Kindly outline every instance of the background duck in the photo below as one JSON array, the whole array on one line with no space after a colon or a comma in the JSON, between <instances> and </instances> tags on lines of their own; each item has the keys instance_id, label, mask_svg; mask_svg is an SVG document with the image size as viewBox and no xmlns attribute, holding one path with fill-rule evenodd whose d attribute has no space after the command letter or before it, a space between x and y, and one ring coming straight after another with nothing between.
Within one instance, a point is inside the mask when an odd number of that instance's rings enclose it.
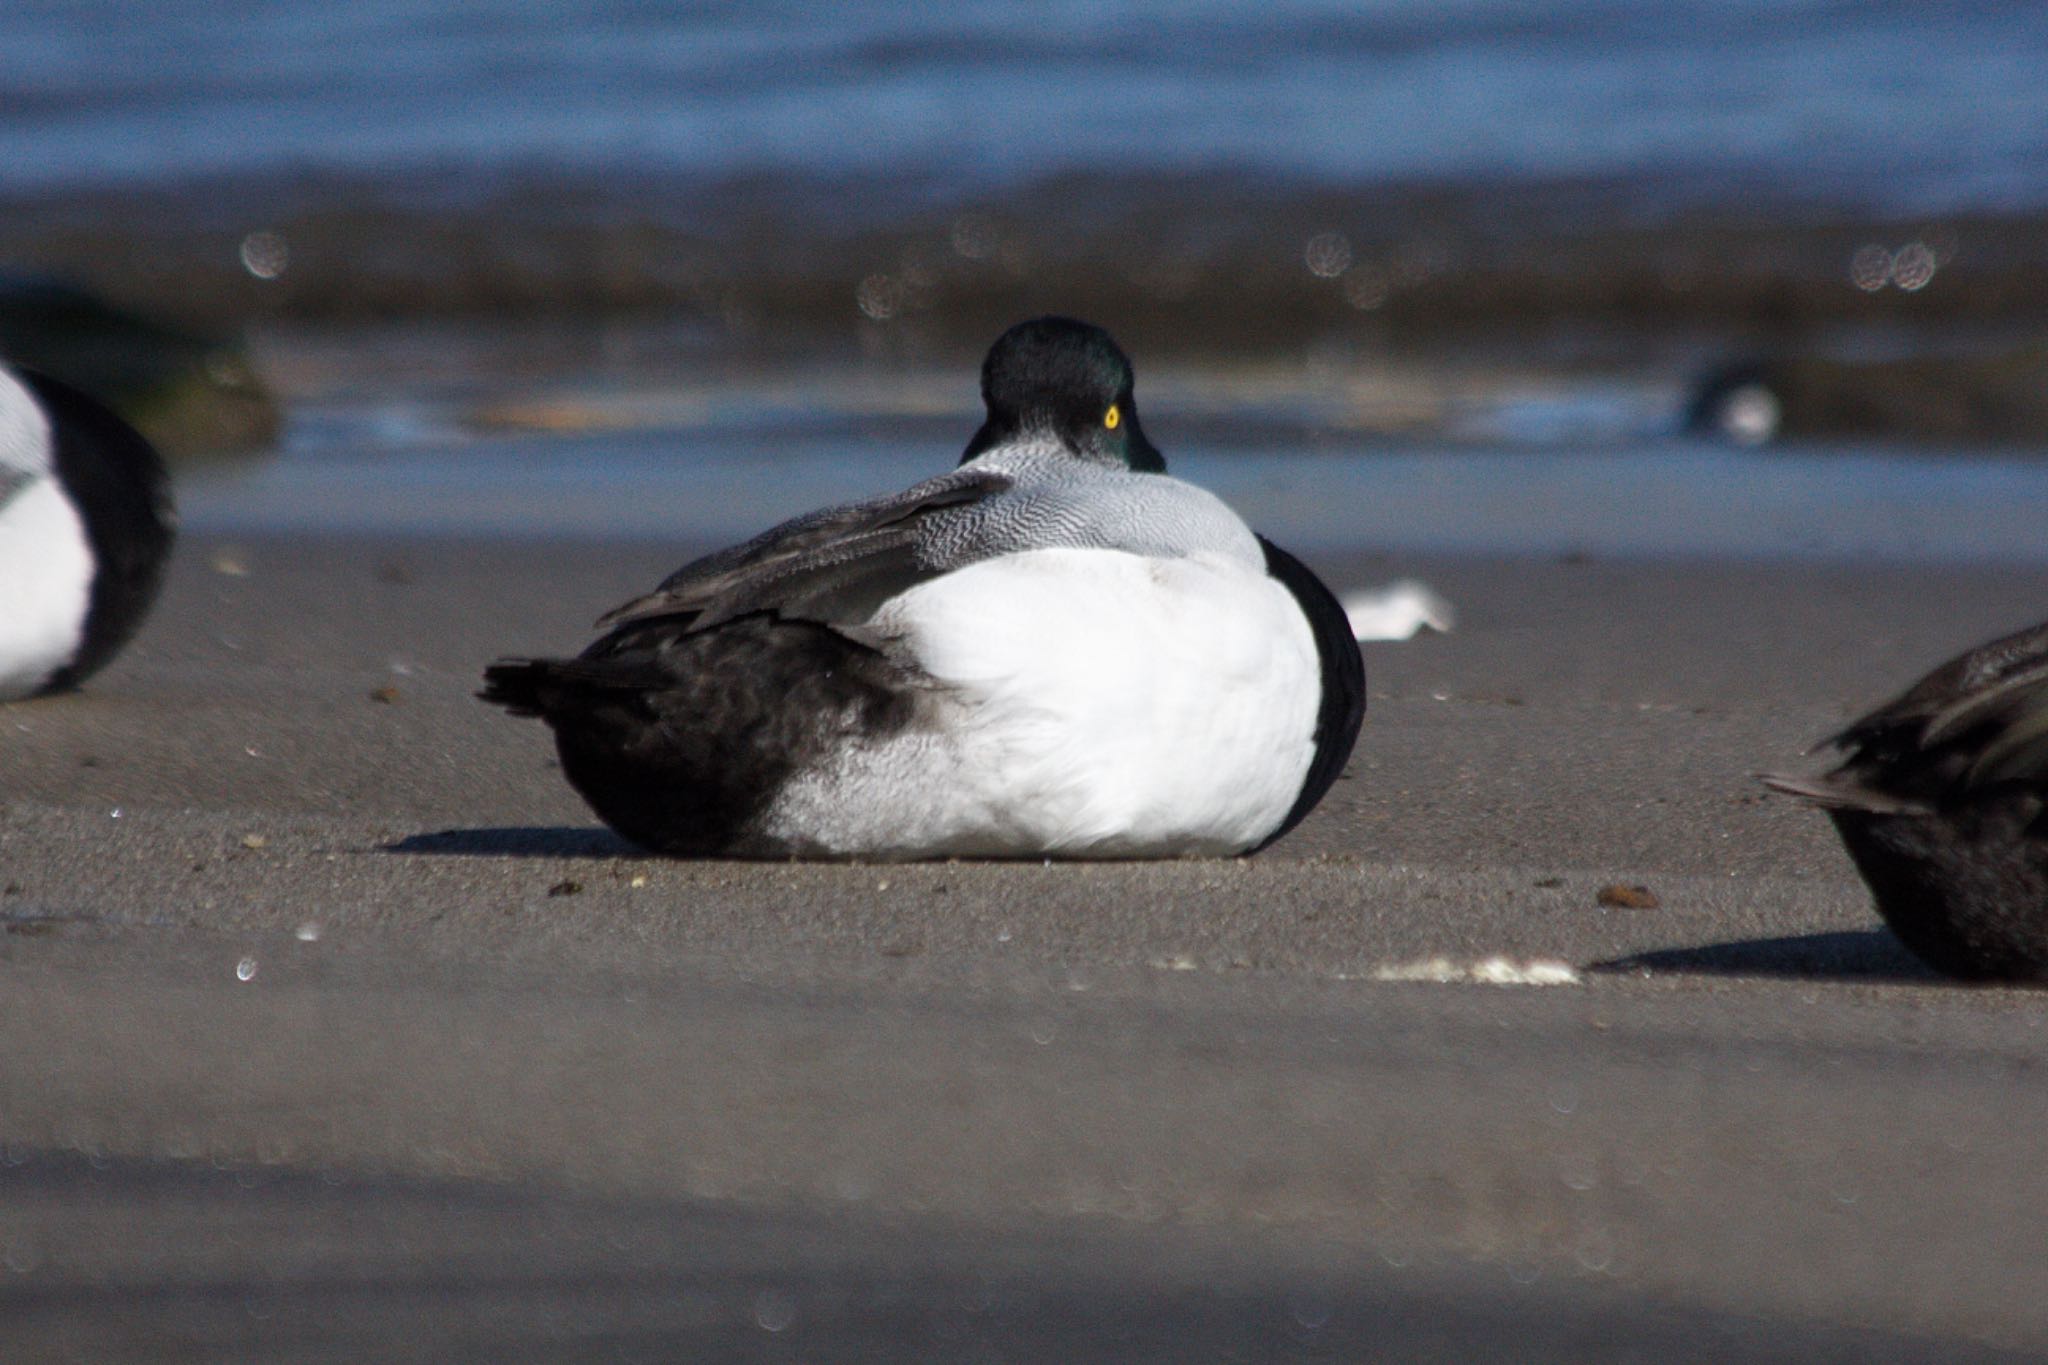
<instances>
[{"instance_id":1,"label":"background duck","mask_svg":"<svg viewBox=\"0 0 2048 1365\"><path fill-rule=\"evenodd\" d=\"M1772 788L1808 799L1828 811L1887 924L1915 953L1942 971L1967 978L2048 978L2048 622L1974 648L1938 667L1900 695L1823 742L1848 754L1841 766L1814 779L1770 774L1763 779Z\"/></svg>"}]
</instances>

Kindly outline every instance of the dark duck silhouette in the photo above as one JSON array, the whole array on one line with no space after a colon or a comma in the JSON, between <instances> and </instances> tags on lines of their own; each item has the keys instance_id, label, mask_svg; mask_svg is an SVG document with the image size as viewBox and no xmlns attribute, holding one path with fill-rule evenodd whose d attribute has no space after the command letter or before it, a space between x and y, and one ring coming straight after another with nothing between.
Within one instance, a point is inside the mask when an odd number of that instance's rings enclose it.
<instances>
[{"instance_id":1,"label":"dark duck silhouette","mask_svg":"<svg viewBox=\"0 0 2048 1365\"><path fill-rule=\"evenodd\" d=\"M1817 804L1829 813L1888 926L1915 954L1946 974L1980 980L2041 980L2048 977L2048 622L1970 650L1931 672L1899 696L1822 742L1847 754L1841 766L1817 778L1767 775L1767 785Z\"/></svg>"},{"instance_id":2,"label":"dark duck silhouette","mask_svg":"<svg viewBox=\"0 0 2048 1365\"><path fill-rule=\"evenodd\" d=\"M1253 533L1213 494L1172 477L1139 423L1130 362L1103 330L1065 318L1041 318L1012 328L993 345L981 372L987 415L955 470L884 498L817 511L693 563L598 622L604 633L576 659L504 659L487 669L482 698L552 726L566 777L610 825L637 843L677 854L902 858L961 856L1159 857L1242 854L1280 837L1318 802L1345 765L1364 713L1363 667L1340 605L1301 563Z\"/></svg>"}]
</instances>

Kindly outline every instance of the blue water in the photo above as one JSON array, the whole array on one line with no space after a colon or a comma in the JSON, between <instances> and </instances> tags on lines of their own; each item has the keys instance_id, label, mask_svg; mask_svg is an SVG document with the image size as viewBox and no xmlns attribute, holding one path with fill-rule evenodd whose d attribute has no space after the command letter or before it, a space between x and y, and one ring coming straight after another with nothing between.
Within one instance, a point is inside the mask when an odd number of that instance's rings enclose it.
<instances>
[{"instance_id":1,"label":"blue water","mask_svg":"<svg viewBox=\"0 0 2048 1365\"><path fill-rule=\"evenodd\" d=\"M1254 366L1253 344L1295 363L1321 330L1366 325L1373 302L1334 307L1344 264L1318 269L1313 235L1335 225L1357 234L1361 276L1402 282L1404 241L1541 240L1545 230L1678 221L1692 210L1739 223L2048 209L2048 5L1910 0L1307 0L847 6L360 0L9 0L0 6L0 262L59 270L136 304L244 319L434 311L490 337L503 316L551 307L688 309L716 359L761 316L814 323L829 340L916 309L922 287L960 335L992 336L1015 280L1078 309L1110 282L1179 308ZM2042 559L2048 466L1976 454L1717 450L1666 436L1685 375L1673 371L1661 423L1613 422L1599 380L1419 441L1177 441L1176 464L1294 543L1530 552L1807 554ZM861 440L799 398L788 422L514 436L417 430L404 376L368 380L326 435L286 335L273 351L292 418L281 456L257 468L191 480L184 501L194 527L653 535L689 543L726 539L821 502L863 496L945 468L963 435ZM2029 280L2024 221L2002 239L1962 238L1964 264L2012 258L1983 291ZM258 270L248 234L283 229L277 271ZM1811 258L1844 298L1860 299L1832 245ZM945 402L972 399L969 360ZM1629 321L1683 335L1686 318ZM1387 351L1356 346L1361 374ZM1597 251L1561 268L1599 271Z\"/></svg>"},{"instance_id":2,"label":"blue water","mask_svg":"<svg viewBox=\"0 0 2048 1365\"><path fill-rule=\"evenodd\" d=\"M1169 417L1147 421L1178 474L1214 490L1256 526L1305 551L1376 550L1437 553L2048 563L2048 461L1960 453L1850 448L1744 451L1647 431L1612 431L1603 441L1332 439L1252 446L1225 436L1179 438ZM876 496L951 468L974 420L964 407L953 422L930 420L861 435L832 422L663 426L572 435L480 435L389 416L382 442L359 430L302 436L286 459L191 479L182 492L184 522L195 531L229 534L284 531L649 539L695 550L733 541L818 506Z\"/></svg>"},{"instance_id":3,"label":"blue water","mask_svg":"<svg viewBox=\"0 0 2048 1365\"><path fill-rule=\"evenodd\" d=\"M573 7L523 0L428 4L397 0L11 0L0 8L0 193L177 182L202 177L345 172L372 178L447 173L803 175L961 186L1009 184L1062 171L1256 170L1352 185L1404 179L1463 181L1617 179L1637 186L1639 203L1757 193L1921 211L2048 204L2048 5L1944 0L1433 0L1152 0L1148 3L757 4L676 6L629 0Z\"/></svg>"}]
</instances>

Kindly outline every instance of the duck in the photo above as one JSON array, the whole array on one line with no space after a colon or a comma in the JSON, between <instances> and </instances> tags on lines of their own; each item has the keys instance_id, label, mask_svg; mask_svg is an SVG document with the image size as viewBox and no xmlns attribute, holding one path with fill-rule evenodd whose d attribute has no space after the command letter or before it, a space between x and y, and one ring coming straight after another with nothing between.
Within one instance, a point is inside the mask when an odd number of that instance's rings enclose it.
<instances>
[{"instance_id":1,"label":"duck","mask_svg":"<svg viewBox=\"0 0 2048 1365\"><path fill-rule=\"evenodd\" d=\"M109 661L134 636L157 599L175 538L176 516L168 472L153 445L113 411L76 388L29 368L0 365L0 602L0 701L17 701L74 689Z\"/></svg>"},{"instance_id":2,"label":"duck","mask_svg":"<svg viewBox=\"0 0 2048 1365\"><path fill-rule=\"evenodd\" d=\"M1202 487L1174 478L1140 423L1131 360L1103 328L1051 315L1013 325L989 349L980 374L985 416L954 468L898 492L806 514L691 563L598 620L599 636L575 658L503 658L486 668L481 699L551 727L564 775L601 818L635 844L677 856L891 860L950 858L1162 858L1242 855L1265 847L1301 822L1343 772L1365 716L1364 664L1341 605L1319 578Z\"/></svg>"},{"instance_id":3,"label":"duck","mask_svg":"<svg viewBox=\"0 0 2048 1365\"><path fill-rule=\"evenodd\" d=\"M2040 981L2048 978L2048 621L1979 645L1938 666L1900 694L1814 746L1843 752L1840 765L1819 777L1763 774L1765 784L1827 811L1886 924L1907 947L1937 971L1968 980Z\"/></svg>"}]
</instances>

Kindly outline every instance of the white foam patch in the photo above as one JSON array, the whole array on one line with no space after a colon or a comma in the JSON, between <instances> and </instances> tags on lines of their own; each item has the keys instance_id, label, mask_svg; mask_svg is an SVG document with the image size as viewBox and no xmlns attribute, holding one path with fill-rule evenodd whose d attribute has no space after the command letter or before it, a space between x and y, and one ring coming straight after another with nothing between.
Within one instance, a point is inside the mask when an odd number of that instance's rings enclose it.
<instances>
[{"instance_id":1,"label":"white foam patch","mask_svg":"<svg viewBox=\"0 0 2048 1365\"><path fill-rule=\"evenodd\" d=\"M1455 628L1456 610L1450 602L1425 584L1416 579L1401 579L1377 589L1360 589L1344 594L1341 601L1356 640L1407 640L1426 628L1446 634Z\"/></svg>"},{"instance_id":2,"label":"white foam patch","mask_svg":"<svg viewBox=\"0 0 2048 1365\"><path fill-rule=\"evenodd\" d=\"M1462 963L1442 956L1380 966L1370 973L1371 980L1397 982L1467 983L1511 986L1542 986L1579 984L1580 976L1574 968L1560 959L1537 958L1518 961L1498 955Z\"/></svg>"}]
</instances>

